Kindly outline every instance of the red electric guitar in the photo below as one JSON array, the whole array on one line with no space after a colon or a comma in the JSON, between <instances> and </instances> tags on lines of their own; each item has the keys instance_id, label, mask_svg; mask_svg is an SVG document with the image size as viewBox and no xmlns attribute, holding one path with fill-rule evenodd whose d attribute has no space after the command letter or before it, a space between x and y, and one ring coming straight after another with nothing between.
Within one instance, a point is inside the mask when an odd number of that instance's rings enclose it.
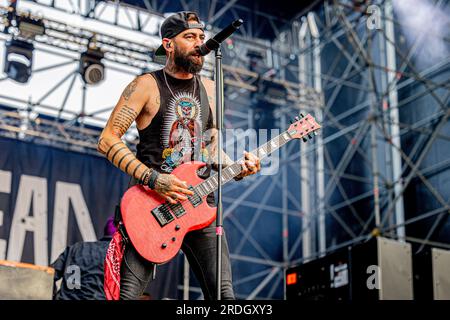
<instances>
[{"instance_id":1,"label":"red electric guitar","mask_svg":"<svg viewBox=\"0 0 450 320\"><path fill-rule=\"evenodd\" d=\"M173 258L180 250L184 237L188 232L206 227L216 219L216 207L209 206L206 201L206 196L218 188L218 174L211 175L208 179L202 179L197 175L197 171L206 164L202 162L189 162L179 166L170 173L187 182L194 194L184 201L173 204L168 203L154 191L145 186L135 185L126 191L121 201L121 210L124 226L132 243L141 256L154 263L164 263ZM261 159L291 140L301 138L306 142L306 137L311 138L321 127L309 113L306 117L298 118L290 125L289 129L252 152ZM223 185L231 180L241 172L240 160L222 170L221 180Z\"/></svg>"}]
</instances>

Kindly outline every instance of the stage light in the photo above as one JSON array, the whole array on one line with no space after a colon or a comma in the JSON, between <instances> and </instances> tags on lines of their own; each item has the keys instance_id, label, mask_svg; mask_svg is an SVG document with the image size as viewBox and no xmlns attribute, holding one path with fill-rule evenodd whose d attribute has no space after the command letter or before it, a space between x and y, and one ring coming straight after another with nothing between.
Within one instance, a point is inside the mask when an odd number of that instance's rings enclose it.
<instances>
[{"instance_id":1,"label":"stage light","mask_svg":"<svg viewBox=\"0 0 450 320\"><path fill-rule=\"evenodd\" d=\"M32 43L25 41L16 39L12 39L6 43L5 47L6 45L4 64L4 71L9 78L20 83L27 83L32 72L33 54L34 47Z\"/></svg>"},{"instance_id":2,"label":"stage light","mask_svg":"<svg viewBox=\"0 0 450 320\"><path fill-rule=\"evenodd\" d=\"M104 65L101 61L104 56L103 52L99 49L95 48L96 49L88 49L82 53L80 59L79 72L82 76L83 81L88 84L94 85L97 84L103 80L105 75L105 69Z\"/></svg>"},{"instance_id":3,"label":"stage light","mask_svg":"<svg viewBox=\"0 0 450 320\"><path fill-rule=\"evenodd\" d=\"M225 41L227 45L227 47L229 50L233 50L234 48L234 43L232 39L226 39Z\"/></svg>"},{"instance_id":4,"label":"stage light","mask_svg":"<svg viewBox=\"0 0 450 320\"><path fill-rule=\"evenodd\" d=\"M44 23L42 19L34 18L33 18L29 16L17 16L16 20L18 24L18 27L20 34L21 37L29 39L33 39L37 36L46 34L45 33L45 27Z\"/></svg>"}]
</instances>

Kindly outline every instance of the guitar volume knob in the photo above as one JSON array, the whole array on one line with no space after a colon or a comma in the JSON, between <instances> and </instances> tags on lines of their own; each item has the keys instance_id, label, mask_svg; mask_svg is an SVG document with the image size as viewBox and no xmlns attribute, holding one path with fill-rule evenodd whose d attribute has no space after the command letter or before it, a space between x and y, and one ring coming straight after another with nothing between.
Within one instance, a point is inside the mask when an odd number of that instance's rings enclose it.
<instances>
[{"instance_id":1,"label":"guitar volume knob","mask_svg":"<svg viewBox=\"0 0 450 320\"><path fill-rule=\"evenodd\" d=\"M180 230L180 225L176 225L175 228L176 231Z\"/></svg>"},{"instance_id":2,"label":"guitar volume knob","mask_svg":"<svg viewBox=\"0 0 450 320\"><path fill-rule=\"evenodd\" d=\"M165 249L167 246L166 242L165 244L164 242L161 246L162 249Z\"/></svg>"}]
</instances>

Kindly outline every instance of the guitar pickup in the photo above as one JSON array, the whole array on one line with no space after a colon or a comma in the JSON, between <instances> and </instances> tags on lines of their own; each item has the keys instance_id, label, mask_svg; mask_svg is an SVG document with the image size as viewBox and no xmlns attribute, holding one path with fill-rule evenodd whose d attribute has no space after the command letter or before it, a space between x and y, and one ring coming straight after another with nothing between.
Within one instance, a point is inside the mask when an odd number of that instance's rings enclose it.
<instances>
[{"instance_id":1,"label":"guitar pickup","mask_svg":"<svg viewBox=\"0 0 450 320\"><path fill-rule=\"evenodd\" d=\"M197 207L199 205L203 202L202 199L196 192L192 186L191 185L188 189L194 192L194 195L190 196L188 196L189 201L190 201L193 206L193 207Z\"/></svg>"},{"instance_id":2,"label":"guitar pickup","mask_svg":"<svg viewBox=\"0 0 450 320\"><path fill-rule=\"evenodd\" d=\"M151 212L161 226L162 227L174 220L173 216L170 212L169 206L166 204L162 204L151 211Z\"/></svg>"},{"instance_id":3,"label":"guitar pickup","mask_svg":"<svg viewBox=\"0 0 450 320\"><path fill-rule=\"evenodd\" d=\"M182 205L179 203L175 204L171 204L169 205L170 209L174 215L178 218L185 214L186 212Z\"/></svg>"}]
</instances>

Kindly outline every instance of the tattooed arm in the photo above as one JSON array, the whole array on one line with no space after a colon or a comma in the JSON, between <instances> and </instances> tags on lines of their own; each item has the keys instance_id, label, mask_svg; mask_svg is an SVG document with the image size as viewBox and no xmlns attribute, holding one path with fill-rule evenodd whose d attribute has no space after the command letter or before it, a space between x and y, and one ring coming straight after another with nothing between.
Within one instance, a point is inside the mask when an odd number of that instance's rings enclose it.
<instances>
[{"instance_id":1,"label":"tattooed arm","mask_svg":"<svg viewBox=\"0 0 450 320\"><path fill-rule=\"evenodd\" d=\"M244 151L244 159L241 163L242 170L239 175L235 177L235 180L240 180L245 177L257 173L260 169L260 159L251 153ZM212 135L210 144L208 146L208 152L211 156L210 161L214 170L218 171L217 147L218 131L214 128L212 131ZM222 155L222 169L234 163L227 154L221 149Z\"/></svg>"},{"instance_id":2,"label":"tattooed arm","mask_svg":"<svg viewBox=\"0 0 450 320\"><path fill-rule=\"evenodd\" d=\"M215 91L214 82L208 79L204 78L202 80L208 95L208 99L213 117L214 128L210 130L209 136L210 142L207 148L208 150L208 154L211 155L210 161L214 170L218 170L218 154L217 150L218 136L218 131L215 127L216 121ZM240 174L234 180L239 180L246 176L254 174L260 171L260 162L259 158L252 154L248 152L244 152L244 160L245 161L241 162L242 170ZM223 150L221 150L222 166L224 168L234 163L229 156Z\"/></svg>"},{"instance_id":3,"label":"tattooed arm","mask_svg":"<svg viewBox=\"0 0 450 320\"><path fill-rule=\"evenodd\" d=\"M218 131L216 128L216 117L215 94L215 87L214 82L206 78L202 78L202 82L206 90L211 112L213 117L213 127L207 133L205 139L210 141L207 147L208 153L210 156L210 162L214 170L217 170L218 164L217 153L218 135ZM221 149L222 167L224 168L234 163L231 158Z\"/></svg>"},{"instance_id":4,"label":"tattooed arm","mask_svg":"<svg viewBox=\"0 0 450 320\"><path fill-rule=\"evenodd\" d=\"M122 137L143 110L149 98L148 88L149 84L149 79L141 76L136 78L126 87L108 120L106 126L102 132L98 144L98 151L106 156L109 161L124 172L142 182L151 170L138 160L121 139Z\"/></svg>"},{"instance_id":5,"label":"tattooed arm","mask_svg":"<svg viewBox=\"0 0 450 320\"><path fill-rule=\"evenodd\" d=\"M98 151L106 156L110 162L124 172L138 180L141 184L148 185L153 169L148 167L136 158L136 157L121 139L135 120L138 128L145 127L149 124L159 108L159 92L155 81L151 75L143 75L136 78L125 88L106 125L101 134L98 144ZM185 200L186 198L180 194L193 194L187 189L187 185L173 175L160 174L156 180L155 189L162 197L172 203L176 203L175 199Z\"/></svg>"},{"instance_id":6,"label":"tattooed arm","mask_svg":"<svg viewBox=\"0 0 450 320\"><path fill-rule=\"evenodd\" d=\"M207 148L210 159L209 160L211 164L213 169L217 171L218 169L218 154L217 150L218 142L218 130L215 128L213 128L208 131L209 135L206 139L209 140L209 143L206 148ZM233 162L232 160L222 149L221 152L222 164L222 168L224 168L234 163Z\"/></svg>"}]
</instances>

